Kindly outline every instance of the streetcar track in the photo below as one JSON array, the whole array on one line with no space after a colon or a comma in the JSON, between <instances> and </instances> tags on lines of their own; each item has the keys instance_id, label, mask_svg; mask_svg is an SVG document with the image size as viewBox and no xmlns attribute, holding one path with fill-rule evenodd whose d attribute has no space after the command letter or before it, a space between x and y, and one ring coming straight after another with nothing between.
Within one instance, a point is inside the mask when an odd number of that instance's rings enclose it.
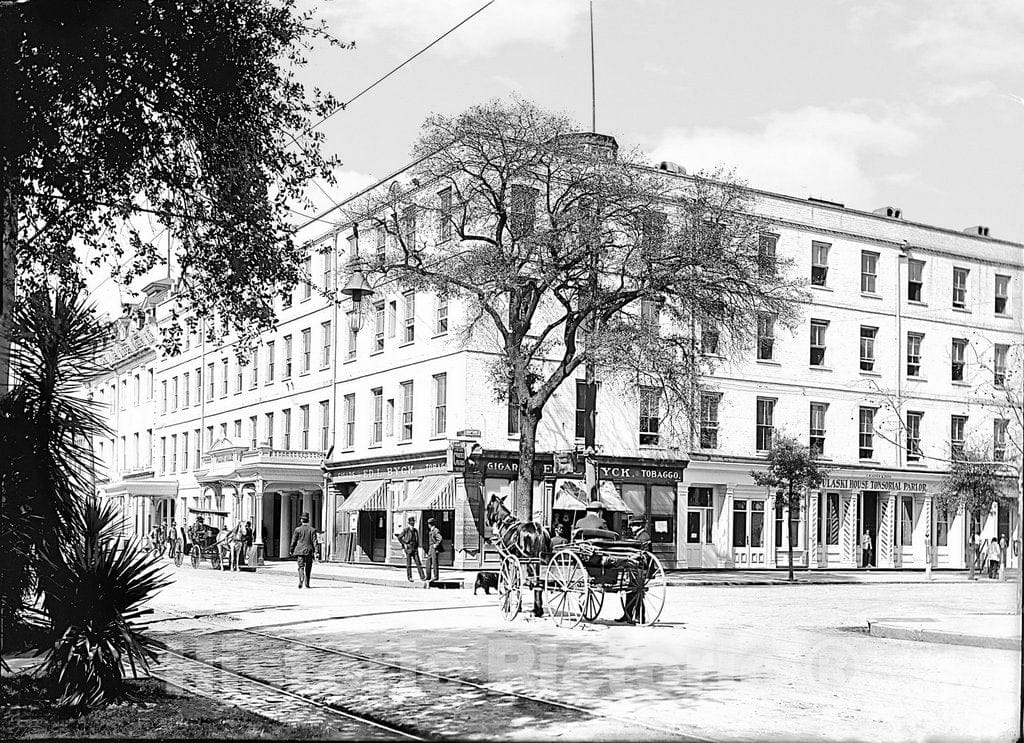
<instances>
[{"instance_id":1,"label":"streetcar track","mask_svg":"<svg viewBox=\"0 0 1024 743\"><path fill-rule=\"evenodd\" d=\"M713 739L672 728L610 714L554 699L524 693L520 691L501 689L466 679L371 657L362 654L277 635L250 628L226 628L213 622L206 621L221 632L243 633L278 642L386 668L404 673L471 688L500 697L510 697L585 715L614 721L647 729L653 732L671 736L676 739L710 743ZM300 699L305 697L236 672L227 671L232 674ZM177 656L187 658L211 667L226 671L222 665L215 665L189 657L173 651L168 651ZM182 615L182 618L207 621L202 618ZM309 701L322 706L322 702Z\"/></svg>"}]
</instances>

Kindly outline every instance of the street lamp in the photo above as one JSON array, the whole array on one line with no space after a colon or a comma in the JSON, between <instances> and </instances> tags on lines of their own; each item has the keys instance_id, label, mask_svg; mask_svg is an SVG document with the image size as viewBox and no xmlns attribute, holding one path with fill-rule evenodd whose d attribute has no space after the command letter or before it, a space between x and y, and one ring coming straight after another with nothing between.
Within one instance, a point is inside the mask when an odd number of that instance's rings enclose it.
<instances>
[{"instance_id":1,"label":"street lamp","mask_svg":"<svg viewBox=\"0 0 1024 743\"><path fill-rule=\"evenodd\" d=\"M341 293L351 298L353 303L353 310L350 314L349 322L351 330L356 333L361 329L364 322L362 304L364 298L372 295L374 291L367 281L361 269L361 261L358 250L358 225L354 225L351 243L353 247L352 257L350 263L352 270L351 274L344 288L342 288Z\"/></svg>"}]
</instances>

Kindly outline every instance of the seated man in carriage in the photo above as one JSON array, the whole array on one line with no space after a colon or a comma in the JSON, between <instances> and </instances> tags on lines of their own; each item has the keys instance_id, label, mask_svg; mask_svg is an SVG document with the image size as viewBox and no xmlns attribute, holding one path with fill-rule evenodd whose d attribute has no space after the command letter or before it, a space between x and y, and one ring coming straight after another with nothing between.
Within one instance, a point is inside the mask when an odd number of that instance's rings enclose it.
<instances>
[{"instance_id":1,"label":"seated man in carriage","mask_svg":"<svg viewBox=\"0 0 1024 743\"><path fill-rule=\"evenodd\" d=\"M572 541L577 541L581 539L596 539L613 541L621 539L621 535L609 529L608 525L604 518L604 505L598 501L592 501L587 507L587 515L576 522L572 532Z\"/></svg>"}]
</instances>

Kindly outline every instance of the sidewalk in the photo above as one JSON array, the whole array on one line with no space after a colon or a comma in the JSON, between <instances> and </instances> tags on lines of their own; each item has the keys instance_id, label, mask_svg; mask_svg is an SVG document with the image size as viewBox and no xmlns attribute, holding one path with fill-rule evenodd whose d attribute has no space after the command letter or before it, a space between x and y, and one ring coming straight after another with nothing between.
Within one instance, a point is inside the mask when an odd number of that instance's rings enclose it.
<instances>
[{"instance_id":1,"label":"sidewalk","mask_svg":"<svg viewBox=\"0 0 1024 743\"><path fill-rule=\"evenodd\" d=\"M972 614L955 616L943 616L931 618L882 618L868 620L868 629L872 636L943 644L962 645L998 649L1021 650L1021 616L1016 614Z\"/></svg>"},{"instance_id":2,"label":"sidewalk","mask_svg":"<svg viewBox=\"0 0 1024 743\"><path fill-rule=\"evenodd\" d=\"M967 570L933 571L931 582L927 579L923 570L805 570L797 569L795 573L795 584L816 584L827 585L848 584L963 583L968 582ZM414 576L414 582L407 582L404 566L318 562L313 565L312 580L340 581L393 587L423 589L423 584ZM667 572L668 586L789 585L787 570L782 569L757 571L729 570L680 570ZM472 589L478 570L458 570L441 568L440 580L463 580L463 588ZM291 561L269 561L258 569L259 573L294 574L297 566ZM1016 581L1017 570L1007 570L1007 583L1012 584ZM981 576L977 583L997 583ZM496 571L496 566L486 570Z\"/></svg>"}]
</instances>

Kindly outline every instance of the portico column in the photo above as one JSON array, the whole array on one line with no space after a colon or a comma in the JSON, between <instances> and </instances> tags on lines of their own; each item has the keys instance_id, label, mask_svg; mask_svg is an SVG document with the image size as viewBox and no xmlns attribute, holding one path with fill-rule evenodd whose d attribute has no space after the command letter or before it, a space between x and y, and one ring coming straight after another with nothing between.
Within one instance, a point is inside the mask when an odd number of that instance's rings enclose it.
<instances>
[{"instance_id":1,"label":"portico column","mask_svg":"<svg viewBox=\"0 0 1024 743\"><path fill-rule=\"evenodd\" d=\"M263 529L263 508L264 484L262 478L258 477L255 482L253 497L253 516L252 523L254 531L254 543L256 550L256 564L258 565L263 563L265 547L262 539Z\"/></svg>"},{"instance_id":2,"label":"portico column","mask_svg":"<svg viewBox=\"0 0 1024 743\"><path fill-rule=\"evenodd\" d=\"M309 491L302 491L302 512L310 515L310 524L313 525L315 518L313 512L313 493Z\"/></svg>"},{"instance_id":3,"label":"portico column","mask_svg":"<svg viewBox=\"0 0 1024 743\"><path fill-rule=\"evenodd\" d=\"M731 568L735 568L734 529L733 509L734 503L734 484L727 484L725 490L725 496L722 517L725 522L726 540L725 539L726 553L726 563L725 567Z\"/></svg>"},{"instance_id":4,"label":"portico column","mask_svg":"<svg viewBox=\"0 0 1024 743\"><path fill-rule=\"evenodd\" d=\"M330 481L325 477L323 482L322 491L322 523L324 531L324 540L325 542L323 556L324 560L333 559L333 548L335 541L335 521L334 516L336 509L335 505L336 495L330 487Z\"/></svg>"},{"instance_id":5,"label":"portico column","mask_svg":"<svg viewBox=\"0 0 1024 743\"><path fill-rule=\"evenodd\" d=\"M290 495L286 492L282 491L280 505L280 525L279 552L278 557L283 559L288 557L292 527L291 520Z\"/></svg>"},{"instance_id":6,"label":"portico column","mask_svg":"<svg viewBox=\"0 0 1024 743\"><path fill-rule=\"evenodd\" d=\"M818 512L818 500L820 491L814 490L808 491L806 508L807 522L805 532L807 536L808 543L807 547L808 563L807 567L812 568L817 567L818 561L818 525L819 521Z\"/></svg>"},{"instance_id":7,"label":"portico column","mask_svg":"<svg viewBox=\"0 0 1024 743\"><path fill-rule=\"evenodd\" d=\"M859 540L860 536L856 532L858 501L858 491L852 491L848 500L843 526L843 560L853 567L858 567Z\"/></svg>"}]
</instances>

